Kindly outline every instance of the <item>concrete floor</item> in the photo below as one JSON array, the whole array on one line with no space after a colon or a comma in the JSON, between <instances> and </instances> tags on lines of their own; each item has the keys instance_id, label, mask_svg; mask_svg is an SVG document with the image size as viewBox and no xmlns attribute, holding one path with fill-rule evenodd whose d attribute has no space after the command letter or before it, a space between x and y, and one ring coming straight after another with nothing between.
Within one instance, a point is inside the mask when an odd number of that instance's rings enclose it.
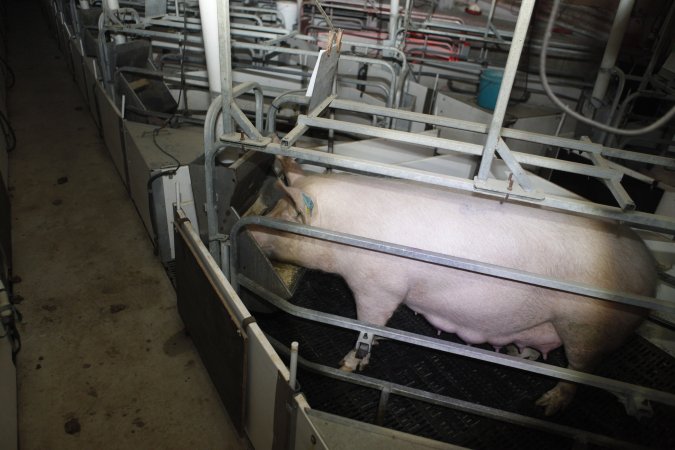
<instances>
[{"instance_id":1,"label":"concrete floor","mask_svg":"<svg viewBox=\"0 0 675 450\"><path fill-rule=\"evenodd\" d=\"M22 449L187 448L242 448L191 341L183 334L183 325L177 313L174 290L152 250L151 244L95 127L37 1L9 1L9 61L16 75L16 84L9 94L9 109L19 144L10 157L10 179L13 217L14 273L23 280L14 289L23 299L19 307L25 318L21 328L24 345L18 359L20 445Z\"/></svg>"}]
</instances>

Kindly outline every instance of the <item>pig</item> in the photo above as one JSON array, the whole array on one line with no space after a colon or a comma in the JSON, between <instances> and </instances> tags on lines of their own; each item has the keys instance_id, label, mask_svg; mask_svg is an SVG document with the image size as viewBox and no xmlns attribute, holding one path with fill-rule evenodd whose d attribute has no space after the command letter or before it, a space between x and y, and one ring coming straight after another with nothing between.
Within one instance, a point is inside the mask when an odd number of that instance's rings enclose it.
<instances>
[{"instance_id":1,"label":"pig","mask_svg":"<svg viewBox=\"0 0 675 450\"><path fill-rule=\"evenodd\" d=\"M655 261L640 238L629 228L610 221L583 217L510 202L502 202L473 193L455 191L408 181L349 174L306 175L296 162L288 158L280 158L288 185L280 184L284 195L266 216L525 271L611 290L654 297L657 276ZM563 346L571 369L590 372L602 356L618 348L643 320L648 310L617 303L604 301L302 236L256 227L250 231L263 251L273 259L341 275L354 293L358 320L383 327L401 303L422 315L438 330L455 334L468 344L488 343L497 349L512 344L521 350L534 349L545 357L552 350ZM571 402L576 390L576 384L562 381L535 402L550 416L562 410ZM368 358L359 359L353 349L342 362L344 370L362 369Z\"/></svg>"}]
</instances>

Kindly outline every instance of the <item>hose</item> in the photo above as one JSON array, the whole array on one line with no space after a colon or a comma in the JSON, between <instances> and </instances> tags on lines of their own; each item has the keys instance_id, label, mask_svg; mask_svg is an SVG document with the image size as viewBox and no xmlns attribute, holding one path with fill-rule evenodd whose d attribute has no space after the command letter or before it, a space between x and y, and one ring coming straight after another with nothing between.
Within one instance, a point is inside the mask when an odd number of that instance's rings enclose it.
<instances>
[{"instance_id":1,"label":"hose","mask_svg":"<svg viewBox=\"0 0 675 450\"><path fill-rule=\"evenodd\" d=\"M553 103L565 112L576 119L581 122L595 127L606 132L624 136L635 136L645 134L654 131L668 123L675 115L675 105L661 118L648 126L642 128L626 130L606 125L583 116L567 106L554 94L549 84L546 74L546 60L549 43L560 4L560 0L553 0L553 4L547 25L542 44L540 59L540 74L542 85L546 93Z\"/></svg>"}]
</instances>

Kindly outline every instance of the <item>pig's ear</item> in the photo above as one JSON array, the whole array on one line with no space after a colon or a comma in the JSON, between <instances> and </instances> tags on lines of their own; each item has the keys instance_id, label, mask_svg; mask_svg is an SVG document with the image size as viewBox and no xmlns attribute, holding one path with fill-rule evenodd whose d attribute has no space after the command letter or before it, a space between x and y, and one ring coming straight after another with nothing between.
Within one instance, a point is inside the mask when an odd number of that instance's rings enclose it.
<instances>
[{"instance_id":1,"label":"pig's ear","mask_svg":"<svg viewBox=\"0 0 675 450\"><path fill-rule=\"evenodd\" d=\"M316 211L315 201L310 195L298 188L284 185L284 184L280 182L276 184L286 195L290 199L302 222L308 224Z\"/></svg>"},{"instance_id":2,"label":"pig's ear","mask_svg":"<svg viewBox=\"0 0 675 450\"><path fill-rule=\"evenodd\" d=\"M294 185L296 181L304 177L305 175L303 170L299 164L293 159L289 157L283 156L276 156L281 166L287 181L290 186Z\"/></svg>"}]
</instances>

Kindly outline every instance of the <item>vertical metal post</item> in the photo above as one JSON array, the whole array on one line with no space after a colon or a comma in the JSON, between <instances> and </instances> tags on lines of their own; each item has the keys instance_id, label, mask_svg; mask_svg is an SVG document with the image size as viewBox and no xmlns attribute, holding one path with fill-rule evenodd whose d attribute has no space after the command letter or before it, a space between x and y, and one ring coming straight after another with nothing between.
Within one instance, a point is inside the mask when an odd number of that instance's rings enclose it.
<instances>
[{"instance_id":1,"label":"vertical metal post","mask_svg":"<svg viewBox=\"0 0 675 450\"><path fill-rule=\"evenodd\" d=\"M396 38L396 33L398 24L399 12L399 0L390 0L390 16L389 20L388 35L389 45L393 47L395 46Z\"/></svg>"},{"instance_id":2,"label":"vertical metal post","mask_svg":"<svg viewBox=\"0 0 675 450\"><path fill-rule=\"evenodd\" d=\"M296 28L299 34L301 34L302 33L301 28L301 19L304 11L303 10L303 0L297 0L297 15Z\"/></svg>"},{"instance_id":3,"label":"vertical metal post","mask_svg":"<svg viewBox=\"0 0 675 450\"><path fill-rule=\"evenodd\" d=\"M487 45L487 39L489 35L491 26L492 26L492 22L496 8L496 0L492 0L491 3L485 30L484 37L486 40L483 44L481 51L481 55L480 53L481 60L487 58L487 51L486 47Z\"/></svg>"},{"instance_id":4,"label":"vertical metal post","mask_svg":"<svg viewBox=\"0 0 675 450\"><path fill-rule=\"evenodd\" d=\"M296 390L297 369L298 357L298 352L299 344L296 340L291 343L290 353L289 376L289 383L291 390Z\"/></svg>"},{"instance_id":5,"label":"vertical metal post","mask_svg":"<svg viewBox=\"0 0 675 450\"><path fill-rule=\"evenodd\" d=\"M635 2L635 0L620 0L603 57L592 95L592 99L601 103L606 94L611 76L610 71L614 66L626 31Z\"/></svg>"},{"instance_id":6,"label":"vertical metal post","mask_svg":"<svg viewBox=\"0 0 675 450\"><path fill-rule=\"evenodd\" d=\"M675 2L672 2L667 15L660 29L659 35L657 43L653 47L652 56L638 88L638 92L643 91L647 88L655 67L657 61L661 56L665 46L672 43L666 39L671 28L671 24L675 11Z\"/></svg>"},{"instance_id":7,"label":"vertical metal post","mask_svg":"<svg viewBox=\"0 0 675 450\"><path fill-rule=\"evenodd\" d=\"M491 166L501 133L502 126L516 74L525 40L535 4L535 0L523 0L521 5L504 71L503 77L495 108L489 128L477 179L484 181L489 175Z\"/></svg>"},{"instance_id":8,"label":"vertical metal post","mask_svg":"<svg viewBox=\"0 0 675 450\"><path fill-rule=\"evenodd\" d=\"M233 100L232 93L231 45L230 29L229 0L218 0L218 30L219 42L221 87L222 101L222 121L224 134L230 134L235 131L231 113L231 104Z\"/></svg>"}]
</instances>

